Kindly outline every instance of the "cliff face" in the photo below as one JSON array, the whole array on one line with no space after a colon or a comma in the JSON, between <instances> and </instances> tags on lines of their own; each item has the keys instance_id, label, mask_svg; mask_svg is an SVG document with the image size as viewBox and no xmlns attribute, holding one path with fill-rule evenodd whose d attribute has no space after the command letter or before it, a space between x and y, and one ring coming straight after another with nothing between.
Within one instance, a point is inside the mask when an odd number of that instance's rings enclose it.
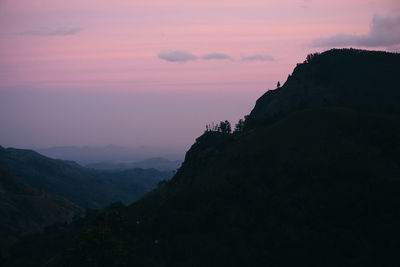
<instances>
[{"instance_id":1,"label":"cliff face","mask_svg":"<svg viewBox=\"0 0 400 267\"><path fill-rule=\"evenodd\" d=\"M244 130L233 134L206 132L199 137L188 152L181 168L169 182L160 183L158 188L128 207L112 207L67 229L59 230L65 235L78 235L79 239L68 241L64 246L65 250L54 250L53 264L68 262L72 265L139 266L346 266L350 265L367 266L395 266L400 264L397 256L400 216L400 132L398 67L400 62L399 55L355 50L334 50L309 58L307 63L297 66L291 77L281 88L268 92L260 98L245 124ZM43 255L38 262L48 262L49 256ZM45 235L36 238L43 241Z\"/></svg>"}]
</instances>

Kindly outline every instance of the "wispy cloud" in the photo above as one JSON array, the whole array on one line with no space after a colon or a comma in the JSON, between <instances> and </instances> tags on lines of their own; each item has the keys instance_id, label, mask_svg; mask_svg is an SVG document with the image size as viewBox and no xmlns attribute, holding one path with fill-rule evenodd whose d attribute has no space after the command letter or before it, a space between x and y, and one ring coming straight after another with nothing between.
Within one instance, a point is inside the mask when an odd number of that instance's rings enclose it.
<instances>
[{"instance_id":1,"label":"wispy cloud","mask_svg":"<svg viewBox=\"0 0 400 267\"><path fill-rule=\"evenodd\" d=\"M272 61L276 60L271 56L267 55L253 54L255 55L246 56L242 57L242 61Z\"/></svg>"},{"instance_id":2,"label":"wispy cloud","mask_svg":"<svg viewBox=\"0 0 400 267\"><path fill-rule=\"evenodd\" d=\"M330 37L326 38L320 38L313 41L312 45L315 47L324 47L347 46L352 46L350 45L358 46L373 47L388 46L388 47L400 44L400 15L394 16L389 16L375 15L373 18L370 30L368 34L364 35L356 35L340 33Z\"/></svg>"},{"instance_id":3,"label":"wispy cloud","mask_svg":"<svg viewBox=\"0 0 400 267\"><path fill-rule=\"evenodd\" d=\"M233 60L233 58L227 54L223 53L217 53L213 52L215 53L210 53L202 56L201 58L207 60Z\"/></svg>"},{"instance_id":4,"label":"wispy cloud","mask_svg":"<svg viewBox=\"0 0 400 267\"><path fill-rule=\"evenodd\" d=\"M299 7L304 9L308 9L309 8L311 3L312 3L312 0L303 0L301 4L299 4Z\"/></svg>"},{"instance_id":5,"label":"wispy cloud","mask_svg":"<svg viewBox=\"0 0 400 267\"><path fill-rule=\"evenodd\" d=\"M45 36L63 36L74 35L79 33L84 30L84 28L78 27L61 27L59 28L49 29L29 30L17 33L23 35Z\"/></svg>"},{"instance_id":6,"label":"wispy cloud","mask_svg":"<svg viewBox=\"0 0 400 267\"><path fill-rule=\"evenodd\" d=\"M198 57L195 55L187 51L183 50L175 50L173 51L162 51L158 54L158 58L170 62L184 62L196 60Z\"/></svg>"},{"instance_id":7,"label":"wispy cloud","mask_svg":"<svg viewBox=\"0 0 400 267\"><path fill-rule=\"evenodd\" d=\"M174 50L170 51L162 51L158 54L158 58L165 61L172 62L185 62L197 60L223 60L236 61L233 57L228 54L219 52L208 53L201 56L198 56L188 51L184 50ZM243 57L239 60L248 62L257 61L272 61L276 60L271 56L267 55L255 54Z\"/></svg>"}]
</instances>

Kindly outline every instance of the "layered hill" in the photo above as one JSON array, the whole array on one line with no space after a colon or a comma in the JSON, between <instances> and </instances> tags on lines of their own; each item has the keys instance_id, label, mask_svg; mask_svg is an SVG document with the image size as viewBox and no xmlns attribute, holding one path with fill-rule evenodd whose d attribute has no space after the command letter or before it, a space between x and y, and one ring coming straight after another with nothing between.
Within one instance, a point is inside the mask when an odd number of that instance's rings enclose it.
<instances>
[{"instance_id":1,"label":"layered hill","mask_svg":"<svg viewBox=\"0 0 400 267\"><path fill-rule=\"evenodd\" d=\"M125 147L110 145L95 147L86 146L82 147L69 146L42 148L35 149L35 151L47 157L68 160L72 160L84 166L101 162L138 162L149 158L160 157L171 159L182 159L185 151L175 148L161 148L144 146L134 147ZM159 169L153 166L151 166L154 168Z\"/></svg>"},{"instance_id":2,"label":"layered hill","mask_svg":"<svg viewBox=\"0 0 400 267\"><path fill-rule=\"evenodd\" d=\"M243 129L232 134L208 131L199 137L187 153L182 166L171 180L159 184L158 188L130 206L115 205L65 227L54 229L46 234L33 237L16 247L8 263L13 266L84 266L399 266L398 250L400 246L400 119L399 113L400 89L398 78L399 54L353 50L330 50L319 55L310 55L304 63L298 65L286 83L280 88L268 92L258 100L255 107L247 118ZM34 249L39 244L47 249L45 253Z\"/></svg>"},{"instance_id":3,"label":"layered hill","mask_svg":"<svg viewBox=\"0 0 400 267\"><path fill-rule=\"evenodd\" d=\"M170 171L175 170L179 168L182 162L178 160L169 160L165 158L159 157L151 158L135 162L101 162L93 163L85 165L85 167L90 168L97 170L124 170L137 168L148 169L153 168L162 171Z\"/></svg>"},{"instance_id":4,"label":"layered hill","mask_svg":"<svg viewBox=\"0 0 400 267\"><path fill-rule=\"evenodd\" d=\"M84 208L101 208L113 202L120 201L126 204L129 204L141 197L148 191L156 187L158 182L162 180L168 179L172 176L172 172L166 171L160 171L153 169L135 169L120 171L98 171L85 168L72 161L66 161L49 158L31 150L27 150L10 148L4 148L0 147L0 164L6 168L14 175L21 179L25 182L40 190L65 197Z\"/></svg>"}]
</instances>

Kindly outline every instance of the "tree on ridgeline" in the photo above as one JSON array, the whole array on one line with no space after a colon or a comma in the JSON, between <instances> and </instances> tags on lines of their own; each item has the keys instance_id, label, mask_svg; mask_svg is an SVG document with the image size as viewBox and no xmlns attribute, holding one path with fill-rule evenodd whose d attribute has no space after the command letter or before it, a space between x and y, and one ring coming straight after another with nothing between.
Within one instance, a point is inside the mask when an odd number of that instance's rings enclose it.
<instances>
[{"instance_id":1,"label":"tree on ridgeline","mask_svg":"<svg viewBox=\"0 0 400 267\"><path fill-rule=\"evenodd\" d=\"M211 123L206 125L206 132L218 132L219 130L219 124L215 124L214 122Z\"/></svg>"},{"instance_id":2,"label":"tree on ridgeline","mask_svg":"<svg viewBox=\"0 0 400 267\"><path fill-rule=\"evenodd\" d=\"M319 53L312 53L308 55L307 56L305 62L306 63L310 63L321 54Z\"/></svg>"},{"instance_id":3,"label":"tree on ridgeline","mask_svg":"<svg viewBox=\"0 0 400 267\"><path fill-rule=\"evenodd\" d=\"M234 132L239 132L243 131L245 124L245 120L242 119L241 118L235 126L235 128Z\"/></svg>"},{"instance_id":4,"label":"tree on ridgeline","mask_svg":"<svg viewBox=\"0 0 400 267\"><path fill-rule=\"evenodd\" d=\"M222 120L219 124L215 124L213 121L211 124L207 124L206 127L206 132L217 132L226 133L230 134L232 132L231 127L231 125L229 121L227 120L223 121Z\"/></svg>"},{"instance_id":5,"label":"tree on ridgeline","mask_svg":"<svg viewBox=\"0 0 400 267\"><path fill-rule=\"evenodd\" d=\"M223 133L227 133L230 134L231 132L231 125L229 121L227 120L223 121L221 121L219 125L219 131Z\"/></svg>"}]
</instances>

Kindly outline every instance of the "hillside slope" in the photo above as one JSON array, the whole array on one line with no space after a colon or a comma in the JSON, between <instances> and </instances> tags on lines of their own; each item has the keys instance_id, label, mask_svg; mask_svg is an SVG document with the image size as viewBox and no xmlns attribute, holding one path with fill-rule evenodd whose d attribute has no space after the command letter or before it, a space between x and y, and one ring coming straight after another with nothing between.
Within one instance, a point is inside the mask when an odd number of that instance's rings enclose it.
<instances>
[{"instance_id":1,"label":"hillside slope","mask_svg":"<svg viewBox=\"0 0 400 267\"><path fill-rule=\"evenodd\" d=\"M299 65L284 86L261 97L245 123L244 130L233 134L209 131L200 136L189 150L181 167L173 178L130 206L115 205L72 224L67 228L59 228L45 235L33 237L16 248L9 262L18 266L38 266L46 262L48 266L399 266L400 229L400 118L398 110L400 87L396 75L400 61L398 54L352 50L332 50L310 58L306 63ZM35 250L36 258L17 256L32 253L33 243L49 248L45 254ZM324 69L322 78L317 74Z\"/></svg>"},{"instance_id":2,"label":"hillside slope","mask_svg":"<svg viewBox=\"0 0 400 267\"><path fill-rule=\"evenodd\" d=\"M23 182L16 177L10 174L7 170L0 166L0 250L8 248L12 244L16 242L21 236L25 234L37 232L41 230L45 227L56 222L70 222L74 217L83 215L83 210L71 202L61 197L45 193L38 190Z\"/></svg>"}]
</instances>

